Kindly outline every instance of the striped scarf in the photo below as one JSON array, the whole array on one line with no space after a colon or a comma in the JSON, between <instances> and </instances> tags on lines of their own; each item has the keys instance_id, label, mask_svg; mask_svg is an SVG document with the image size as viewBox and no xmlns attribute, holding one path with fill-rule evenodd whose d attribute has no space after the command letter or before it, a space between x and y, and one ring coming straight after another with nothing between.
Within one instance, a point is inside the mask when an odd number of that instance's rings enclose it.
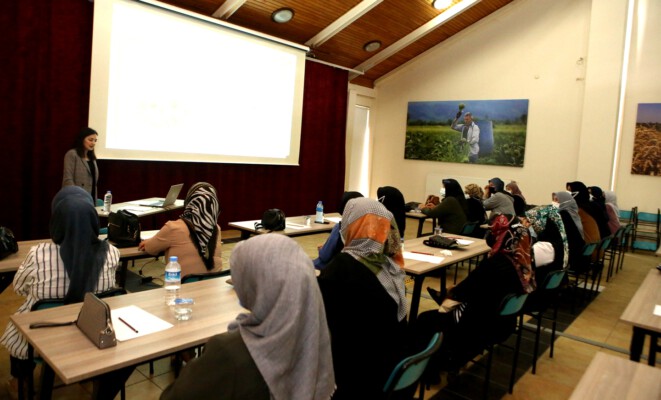
<instances>
[{"instance_id":1,"label":"striped scarf","mask_svg":"<svg viewBox=\"0 0 661 400\"><path fill-rule=\"evenodd\" d=\"M184 206L184 211L181 217L185 222L191 232L191 237L207 269L210 270L214 268L214 256L218 234L217 221L220 213L218 201L215 188L208 183L200 182L192 186L187 195Z\"/></svg>"}]
</instances>

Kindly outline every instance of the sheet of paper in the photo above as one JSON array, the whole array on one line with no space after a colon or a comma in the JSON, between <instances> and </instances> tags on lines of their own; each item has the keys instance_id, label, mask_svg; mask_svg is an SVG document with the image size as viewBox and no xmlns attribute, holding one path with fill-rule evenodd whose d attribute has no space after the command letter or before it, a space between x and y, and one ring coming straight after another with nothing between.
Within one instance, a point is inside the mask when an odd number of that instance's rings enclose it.
<instances>
[{"instance_id":1,"label":"sheet of paper","mask_svg":"<svg viewBox=\"0 0 661 400\"><path fill-rule=\"evenodd\" d=\"M308 228L306 227L308 226L299 224L291 223L287 222L286 225L287 228L296 229L298 230Z\"/></svg>"},{"instance_id":2,"label":"sheet of paper","mask_svg":"<svg viewBox=\"0 0 661 400\"><path fill-rule=\"evenodd\" d=\"M406 259L410 259L413 260L426 262L434 264L440 264L445 258L437 256L418 253L404 251L402 256Z\"/></svg>"},{"instance_id":3,"label":"sheet of paper","mask_svg":"<svg viewBox=\"0 0 661 400\"><path fill-rule=\"evenodd\" d=\"M172 324L159 318L135 305L134 305L111 310L111 316L113 327L115 331L116 338L119 342L146 335L163 330L171 328Z\"/></svg>"},{"instance_id":4,"label":"sheet of paper","mask_svg":"<svg viewBox=\"0 0 661 400\"><path fill-rule=\"evenodd\" d=\"M331 222L337 223L341 222L342 217L325 217L325 220L327 220Z\"/></svg>"},{"instance_id":5,"label":"sheet of paper","mask_svg":"<svg viewBox=\"0 0 661 400\"><path fill-rule=\"evenodd\" d=\"M475 242L471 240L461 239L456 239L457 243L462 246L466 246L472 243L474 243Z\"/></svg>"},{"instance_id":6,"label":"sheet of paper","mask_svg":"<svg viewBox=\"0 0 661 400\"><path fill-rule=\"evenodd\" d=\"M655 305L654 311L654 315L661 316L661 305Z\"/></svg>"}]
</instances>

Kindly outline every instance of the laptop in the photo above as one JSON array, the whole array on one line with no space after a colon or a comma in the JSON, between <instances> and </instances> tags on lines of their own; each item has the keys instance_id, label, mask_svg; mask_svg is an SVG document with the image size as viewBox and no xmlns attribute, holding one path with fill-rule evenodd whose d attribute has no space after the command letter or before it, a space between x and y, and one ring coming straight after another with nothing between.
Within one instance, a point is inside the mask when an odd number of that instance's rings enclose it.
<instances>
[{"instance_id":1,"label":"laptop","mask_svg":"<svg viewBox=\"0 0 661 400\"><path fill-rule=\"evenodd\" d=\"M148 203L141 203L138 205L153 207L166 207L174 204L180 192L183 187L183 183L181 184L176 184L171 186L164 200L160 200Z\"/></svg>"}]
</instances>

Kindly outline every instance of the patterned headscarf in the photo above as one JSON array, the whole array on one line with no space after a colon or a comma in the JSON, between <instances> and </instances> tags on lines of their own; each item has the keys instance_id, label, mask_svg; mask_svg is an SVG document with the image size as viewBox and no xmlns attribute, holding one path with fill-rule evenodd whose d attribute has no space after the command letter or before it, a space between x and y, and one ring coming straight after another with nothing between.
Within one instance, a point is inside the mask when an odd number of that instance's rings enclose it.
<instances>
[{"instance_id":1,"label":"patterned headscarf","mask_svg":"<svg viewBox=\"0 0 661 400\"><path fill-rule=\"evenodd\" d=\"M343 252L347 253L367 267L377 278L386 291L398 305L398 320L403 320L406 316L408 306L405 294L405 287L404 282L405 274L402 269L404 265L401 244L401 239L392 214L382 204L375 200L367 198L357 198L349 201L344 210L340 232L344 245Z\"/></svg>"},{"instance_id":2,"label":"patterned headscarf","mask_svg":"<svg viewBox=\"0 0 661 400\"><path fill-rule=\"evenodd\" d=\"M212 185L205 182L198 182L189 189L184 205L184 211L180 218L188 225L192 240L198 250L198 252L208 270L214 269L214 257L218 235L217 221L220 213L216 190Z\"/></svg>"},{"instance_id":3,"label":"patterned headscarf","mask_svg":"<svg viewBox=\"0 0 661 400\"><path fill-rule=\"evenodd\" d=\"M539 206L525 212L525 215L530 222L535 232L540 233L545 229L549 220L556 224L557 227L560 234L563 245L563 269L568 268L568 263L569 247L564 224L558 210L554 207L550 205L546 205L544 206Z\"/></svg>"},{"instance_id":4,"label":"patterned headscarf","mask_svg":"<svg viewBox=\"0 0 661 400\"><path fill-rule=\"evenodd\" d=\"M562 191L553 193L558 199L559 203L559 211L566 211L570 215L578 230L582 238L584 237L583 226L580 218L578 205L574 199L571 193L566 191Z\"/></svg>"},{"instance_id":5,"label":"patterned headscarf","mask_svg":"<svg viewBox=\"0 0 661 400\"><path fill-rule=\"evenodd\" d=\"M59 254L70 282L65 299L65 303L81 302L86 292L94 292L100 275L102 272L108 250L108 242L99 240L99 223L98 214L94 207L93 199L85 190L77 186L66 186L57 193L52 202L52 216L50 222L50 232L53 242L59 246Z\"/></svg>"},{"instance_id":6,"label":"patterned headscarf","mask_svg":"<svg viewBox=\"0 0 661 400\"><path fill-rule=\"evenodd\" d=\"M229 331L238 330L253 359L269 388L271 399L292 399L327 400L334 393L335 385L330 339L323 299L315 275L311 259L295 241L281 234L272 233L254 237L240 243L233 250L230 259L233 284L240 302L251 313L241 313L228 327Z\"/></svg>"},{"instance_id":7,"label":"patterned headscarf","mask_svg":"<svg viewBox=\"0 0 661 400\"><path fill-rule=\"evenodd\" d=\"M534 278L534 272L531 265L531 240L527 229L523 225L519 223L517 218L506 214L497 214L492 217L489 225L490 231L486 238L488 243L491 247L489 257L500 254L508 258L516 270L520 280L524 293L530 293L535 290L536 286Z\"/></svg>"}]
</instances>

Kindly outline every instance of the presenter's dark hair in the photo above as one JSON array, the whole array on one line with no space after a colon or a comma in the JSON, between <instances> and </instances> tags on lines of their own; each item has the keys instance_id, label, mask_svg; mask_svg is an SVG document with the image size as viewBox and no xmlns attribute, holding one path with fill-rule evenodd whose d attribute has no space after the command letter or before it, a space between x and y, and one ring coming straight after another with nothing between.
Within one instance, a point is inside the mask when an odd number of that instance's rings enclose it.
<instances>
[{"instance_id":1,"label":"presenter's dark hair","mask_svg":"<svg viewBox=\"0 0 661 400\"><path fill-rule=\"evenodd\" d=\"M97 131L89 127L84 127L79 133L74 143L73 148L75 148L77 153L80 157L84 157L84 139L91 135L98 135ZM87 153L88 160L96 160L96 156L93 150Z\"/></svg>"}]
</instances>

